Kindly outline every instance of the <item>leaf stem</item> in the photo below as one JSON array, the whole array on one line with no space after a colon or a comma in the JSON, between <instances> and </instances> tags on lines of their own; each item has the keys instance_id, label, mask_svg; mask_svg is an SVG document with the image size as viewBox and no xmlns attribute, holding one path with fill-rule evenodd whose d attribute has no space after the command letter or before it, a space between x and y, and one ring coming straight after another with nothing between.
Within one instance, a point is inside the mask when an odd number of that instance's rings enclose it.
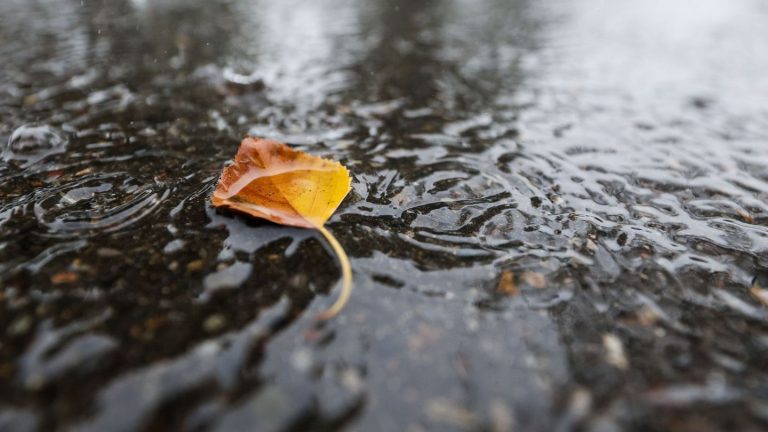
<instances>
[{"instance_id":1,"label":"leaf stem","mask_svg":"<svg viewBox=\"0 0 768 432\"><path fill-rule=\"evenodd\" d=\"M335 253L339 261L342 272L342 287L338 298L332 306L317 316L317 320L324 321L334 317L344 308L350 297L352 289L352 273L349 259L345 251L333 234L322 225L315 227L326 239Z\"/></svg>"}]
</instances>

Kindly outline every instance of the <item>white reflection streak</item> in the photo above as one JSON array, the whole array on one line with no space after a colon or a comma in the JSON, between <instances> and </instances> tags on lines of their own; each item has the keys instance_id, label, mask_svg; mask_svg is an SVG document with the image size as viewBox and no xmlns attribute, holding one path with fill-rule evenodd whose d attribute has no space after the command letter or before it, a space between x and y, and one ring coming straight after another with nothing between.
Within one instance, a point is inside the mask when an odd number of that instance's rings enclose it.
<instances>
[{"instance_id":1,"label":"white reflection streak","mask_svg":"<svg viewBox=\"0 0 768 432\"><path fill-rule=\"evenodd\" d=\"M325 100L345 79L342 63L335 55L338 51L335 45L337 36L356 30L355 3L342 1L253 1L244 6L247 15L245 27L254 29L244 36L251 39L245 41L258 60L254 68L264 81L272 96L278 102L295 104L300 110L310 110Z\"/></svg>"},{"instance_id":2,"label":"white reflection streak","mask_svg":"<svg viewBox=\"0 0 768 432\"><path fill-rule=\"evenodd\" d=\"M139 11L144 11L147 9L148 5L148 1L146 0L131 0L131 4L132 3L134 8Z\"/></svg>"},{"instance_id":3,"label":"white reflection streak","mask_svg":"<svg viewBox=\"0 0 768 432\"><path fill-rule=\"evenodd\" d=\"M715 0L681 0L677 1L651 0L642 2L626 1L600 1L588 0L578 2L556 1L555 5L563 6L558 11L568 19L556 24L556 32L567 49L576 49L564 56L573 58L571 75L580 74L593 84L606 88L632 88L636 97L649 98L668 95L683 87L690 92L692 82L702 95L713 91L741 95L740 104L750 99L756 105L753 95L758 83L723 79L729 76L757 76L768 85L768 74L755 74L768 60L768 50L764 49L765 16L755 16L752 4L746 0L723 1ZM732 61L722 62L722 52L732 52ZM747 33L755 34L751 41L743 36Z\"/></svg>"}]
</instances>

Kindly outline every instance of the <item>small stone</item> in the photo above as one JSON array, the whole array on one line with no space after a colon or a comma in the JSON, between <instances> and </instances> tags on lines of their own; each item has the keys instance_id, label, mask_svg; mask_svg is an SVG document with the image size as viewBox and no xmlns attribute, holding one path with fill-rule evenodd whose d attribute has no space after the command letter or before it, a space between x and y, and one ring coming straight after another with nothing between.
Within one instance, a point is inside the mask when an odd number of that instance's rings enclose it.
<instances>
[{"instance_id":1,"label":"small stone","mask_svg":"<svg viewBox=\"0 0 768 432\"><path fill-rule=\"evenodd\" d=\"M220 331L226 324L226 318L221 314L215 314L206 318L203 324L203 327L206 332L213 333Z\"/></svg>"},{"instance_id":2,"label":"small stone","mask_svg":"<svg viewBox=\"0 0 768 432\"><path fill-rule=\"evenodd\" d=\"M0 377L4 378L8 378L12 377L14 373L16 368L14 364L12 363L0 363Z\"/></svg>"},{"instance_id":3,"label":"small stone","mask_svg":"<svg viewBox=\"0 0 768 432\"><path fill-rule=\"evenodd\" d=\"M489 409L489 414L491 426L491 431L496 432L504 432L513 430L514 418L512 413L504 401L500 399L494 399L491 403Z\"/></svg>"},{"instance_id":4,"label":"small stone","mask_svg":"<svg viewBox=\"0 0 768 432\"><path fill-rule=\"evenodd\" d=\"M291 357L291 363L294 368L299 372L303 373L308 371L312 364L312 355L311 351L305 348L296 350Z\"/></svg>"},{"instance_id":5,"label":"small stone","mask_svg":"<svg viewBox=\"0 0 768 432\"><path fill-rule=\"evenodd\" d=\"M455 404L451 401L443 398L439 398L429 401L425 408L425 414L432 420L438 423L445 424L464 429L471 429L475 422L475 417L471 412L464 408Z\"/></svg>"},{"instance_id":6,"label":"small stone","mask_svg":"<svg viewBox=\"0 0 768 432\"><path fill-rule=\"evenodd\" d=\"M610 364L621 370L624 370L628 368L628 363L621 340L616 336L612 334L603 334L603 343L606 353L606 361Z\"/></svg>"},{"instance_id":7,"label":"small stone","mask_svg":"<svg viewBox=\"0 0 768 432\"><path fill-rule=\"evenodd\" d=\"M32 324L32 320L30 316L24 315L16 320L9 326L8 331L9 336L17 336L22 335L28 332Z\"/></svg>"},{"instance_id":8,"label":"small stone","mask_svg":"<svg viewBox=\"0 0 768 432\"><path fill-rule=\"evenodd\" d=\"M590 412L592 410L593 400L592 394L587 390L583 388L577 388L572 394L568 403L568 412L572 418L578 421L584 419Z\"/></svg>"},{"instance_id":9,"label":"small stone","mask_svg":"<svg viewBox=\"0 0 768 432\"><path fill-rule=\"evenodd\" d=\"M151 318L150 318L145 321L145 328L149 331L153 332L167 323L168 319L166 316L156 316Z\"/></svg>"},{"instance_id":10,"label":"small stone","mask_svg":"<svg viewBox=\"0 0 768 432\"><path fill-rule=\"evenodd\" d=\"M358 394L362 392L364 385L362 377L360 373L357 369L351 368L346 368L341 374L341 383L346 390L353 394Z\"/></svg>"},{"instance_id":11,"label":"small stone","mask_svg":"<svg viewBox=\"0 0 768 432\"><path fill-rule=\"evenodd\" d=\"M641 307L637 312L637 317L641 325L648 326L654 325L658 321L660 317L657 311L650 307L646 305Z\"/></svg>"},{"instance_id":12,"label":"small stone","mask_svg":"<svg viewBox=\"0 0 768 432\"><path fill-rule=\"evenodd\" d=\"M190 272L197 272L203 269L203 261L198 259L190 262L187 265L187 271Z\"/></svg>"},{"instance_id":13,"label":"small stone","mask_svg":"<svg viewBox=\"0 0 768 432\"><path fill-rule=\"evenodd\" d=\"M176 239L171 241L164 246L163 251L166 254L171 254L179 251L184 247L185 243L182 239Z\"/></svg>"},{"instance_id":14,"label":"small stone","mask_svg":"<svg viewBox=\"0 0 768 432\"><path fill-rule=\"evenodd\" d=\"M113 248L102 247L97 250L97 255L101 257L115 257L123 255L121 254L123 253L118 250Z\"/></svg>"},{"instance_id":15,"label":"small stone","mask_svg":"<svg viewBox=\"0 0 768 432\"><path fill-rule=\"evenodd\" d=\"M37 94L32 94L24 97L23 102L24 107L29 107L37 103L39 98Z\"/></svg>"},{"instance_id":16,"label":"small stone","mask_svg":"<svg viewBox=\"0 0 768 432\"><path fill-rule=\"evenodd\" d=\"M541 273L526 271L521 276L521 280L533 287L538 289L542 289L546 287L546 281L545 277Z\"/></svg>"},{"instance_id":17,"label":"small stone","mask_svg":"<svg viewBox=\"0 0 768 432\"><path fill-rule=\"evenodd\" d=\"M34 373L29 375L23 383L24 387L25 387L29 390L35 391L41 389L45 384L45 378L42 374L38 373Z\"/></svg>"},{"instance_id":18,"label":"small stone","mask_svg":"<svg viewBox=\"0 0 768 432\"><path fill-rule=\"evenodd\" d=\"M132 325L129 331L131 336L132 337L136 339L140 338L142 334L142 329L140 325Z\"/></svg>"},{"instance_id":19,"label":"small stone","mask_svg":"<svg viewBox=\"0 0 768 432\"><path fill-rule=\"evenodd\" d=\"M421 324L411 335L408 340L408 347L413 352L419 352L438 343L442 335L439 329L434 327L423 324Z\"/></svg>"}]
</instances>

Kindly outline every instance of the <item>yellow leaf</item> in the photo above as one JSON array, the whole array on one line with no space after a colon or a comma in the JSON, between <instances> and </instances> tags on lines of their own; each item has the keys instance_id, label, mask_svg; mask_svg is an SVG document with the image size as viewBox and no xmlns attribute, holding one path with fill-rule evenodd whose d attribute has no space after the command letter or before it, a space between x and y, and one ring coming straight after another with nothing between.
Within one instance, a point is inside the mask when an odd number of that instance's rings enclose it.
<instances>
[{"instance_id":1,"label":"yellow leaf","mask_svg":"<svg viewBox=\"0 0 768 432\"><path fill-rule=\"evenodd\" d=\"M345 252L333 235L323 226L344 199L350 189L350 178L347 169L339 163L301 152L276 141L247 137L242 141L233 164L224 169L212 197L212 202L215 207L227 208L280 224L306 228L314 228L321 232L337 254L342 267L343 283L341 294L336 303L321 315L319 319L327 319L337 314L345 305L351 291L351 268Z\"/></svg>"}]
</instances>

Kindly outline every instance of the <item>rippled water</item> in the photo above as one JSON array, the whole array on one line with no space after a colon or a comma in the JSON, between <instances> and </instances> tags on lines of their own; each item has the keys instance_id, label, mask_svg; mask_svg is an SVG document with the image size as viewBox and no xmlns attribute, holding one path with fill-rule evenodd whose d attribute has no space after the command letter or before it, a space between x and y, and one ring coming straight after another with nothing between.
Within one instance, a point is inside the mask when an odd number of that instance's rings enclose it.
<instances>
[{"instance_id":1,"label":"rippled water","mask_svg":"<svg viewBox=\"0 0 768 432\"><path fill-rule=\"evenodd\" d=\"M612 1L438 0L428 1L91 0L0 1L0 308L0 430L218 430L488 430L760 430L768 423L768 79L768 6L759 0ZM311 231L280 227L213 210L208 201L218 175L245 133L279 139L316 154L341 160L353 173L353 190L328 225L351 255L356 291L340 317L317 329L311 319L333 302L339 270L321 237Z\"/></svg>"}]
</instances>

